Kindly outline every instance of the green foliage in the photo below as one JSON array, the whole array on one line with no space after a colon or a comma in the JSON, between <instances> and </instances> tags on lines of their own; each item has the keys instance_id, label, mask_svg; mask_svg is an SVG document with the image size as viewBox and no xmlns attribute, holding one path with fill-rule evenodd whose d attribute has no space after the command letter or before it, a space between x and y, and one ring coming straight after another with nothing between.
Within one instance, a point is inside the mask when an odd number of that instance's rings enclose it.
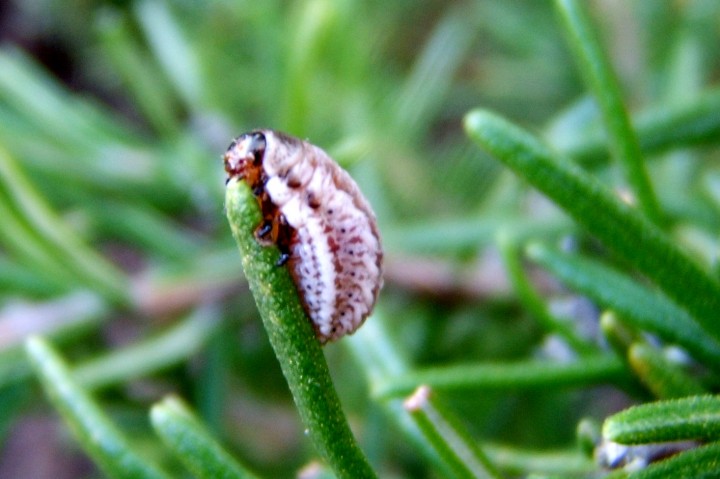
<instances>
[{"instance_id":1,"label":"green foliage","mask_svg":"<svg viewBox=\"0 0 720 479\"><path fill-rule=\"evenodd\" d=\"M556 4L563 20L570 47L574 50L580 72L584 75L589 88L602 113L611 150L623 168L626 179L637 199L640 209L654 222L661 222L659 206L648 177L637 137L630 125L628 114L622 99L619 83L592 24L584 2L573 0L557 0Z\"/></svg>"},{"instance_id":2,"label":"green foliage","mask_svg":"<svg viewBox=\"0 0 720 479\"><path fill-rule=\"evenodd\" d=\"M720 433L720 402L716 396L694 396L681 399L657 402L633 407L612 416L605 421L603 433L608 439L628 444L638 444L688 439L717 440Z\"/></svg>"},{"instance_id":3,"label":"green foliage","mask_svg":"<svg viewBox=\"0 0 720 479\"><path fill-rule=\"evenodd\" d=\"M718 455L720 452L720 447L716 442L697 448L670 458L657 464L651 466L644 470L638 471L627 475L627 479L659 479L671 477L685 477L698 479L711 478L715 476L717 472L718 462Z\"/></svg>"},{"instance_id":4,"label":"green foliage","mask_svg":"<svg viewBox=\"0 0 720 479\"><path fill-rule=\"evenodd\" d=\"M559 205L582 226L619 257L654 281L664 292L693 315L695 320L704 328L706 333L720 340L720 327L715 320L715 313L720 310L720 283L673 244L672 240L650 222L640 212L624 203L601 184L576 167L553 160L552 153L532 136L490 112L478 110L467 115L465 122L466 129L471 137Z\"/></svg>"},{"instance_id":5,"label":"green foliage","mask_svg":"<svg viewBox=\"0 0 720 479\"><path fill-rule=\"evenodd\" d=\"M153 426L162 440L182 462L199 478L242 479L252 479L256 476L237 463L228 452L221 447L181 400L175 397L167 397L152 407L150 414Z\"/></svg>"},{"instance_id":6,"label":"green foliage","mask_svg":"<svg viewBox=\"0 0 720 479\"><path fill-rule=\"evenodd\" d=\"M389 2L346 0L172 2L165 0L129 2L16 2L0 14L0 401L0 476L26 457L13 446L33 418L57 415L72 436L49 428L36 439L66 456L51 467L74 477L295 477L300 471L324 477L704 477L719 476L717 410L720 363L720 281L716 262L720 227L720 117L718 1L589 3L584 1ZM386 253L386 285L374 314L356 334L321 349L305 317L286 269L273 266L278 252L253 241L258 210L244 185L223 186L221 155L233 136L257 126L283 130L321 146L352 173L377 212ZM620 448L641 469L606 471L589 456ZM87 455L99 471L76 468L77 456ZM652 451L681 442L671 458ZM422 385L426 401L404 401Z\"/></svg>"},{"instance_id":7,"label":"green foliage","mask_svg":"<svg viewBox=\"0 0 720 479\"><path fill-rule=\"evenodd\" d=\"M122 434L89 395L77 384L69 368L46 341L32 336L26 343L27 355L49 398L53 405L59 412L85 450L108 476L120 479L127 478L158 479L170 477L159 471L151 461L142 457L131 444L129 439Z\"/></svg>"}]
</instances>

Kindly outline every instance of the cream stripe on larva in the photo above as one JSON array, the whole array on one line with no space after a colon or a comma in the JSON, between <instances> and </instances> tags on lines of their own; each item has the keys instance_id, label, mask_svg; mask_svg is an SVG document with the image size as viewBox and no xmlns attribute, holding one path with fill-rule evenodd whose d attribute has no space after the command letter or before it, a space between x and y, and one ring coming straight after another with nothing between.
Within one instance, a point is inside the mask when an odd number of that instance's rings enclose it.
<instances>
[{"instance_id":1,"label":"cream stripe on larva","mask_svg":"<svg viewBox=\"0 0 720 479\"><path fill-rule=\"evenodd\" d=\"M374 213L350 176L343 170L322 150L306 142L269 130L259 130L238 137L225 154L226 169L231 177L238 176L249 182L263 209L265 224L260 226L258 235L262 237L269 234L283 252L289 254L287 262L307 312L321 341L333 340L355 331L371 312L382 284L381 272L382 252Z\"/></svg>"}]
</instances>

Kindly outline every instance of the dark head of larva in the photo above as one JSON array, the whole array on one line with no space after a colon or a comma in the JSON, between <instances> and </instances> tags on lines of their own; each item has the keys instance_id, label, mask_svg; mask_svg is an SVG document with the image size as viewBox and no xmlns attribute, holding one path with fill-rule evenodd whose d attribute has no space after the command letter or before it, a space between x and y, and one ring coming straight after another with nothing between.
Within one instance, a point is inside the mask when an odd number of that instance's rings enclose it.
<instances>
[{"instance_id":1,"label":"dark head of larva","mask_svg":"<svg viewBox=\"0 0 720 479\"><path fill-rule=\"evenodd\" d=\"M228 181L233 178L243 179L253 188L257 186L262 180L261 176L262 170L262 163L267 144L265 136L261 131L253 131L239 136L231 143L223 157L225 170L228 175Z\"/></svg>"}]
</instances>

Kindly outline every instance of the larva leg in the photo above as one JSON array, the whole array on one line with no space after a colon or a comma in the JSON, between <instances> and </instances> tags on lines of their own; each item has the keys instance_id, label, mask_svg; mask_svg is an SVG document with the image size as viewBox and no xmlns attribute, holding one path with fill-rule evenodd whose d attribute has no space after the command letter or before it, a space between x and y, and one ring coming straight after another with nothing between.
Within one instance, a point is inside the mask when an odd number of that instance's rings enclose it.
<instances>
[{"instance_id":1,"label":"larva leg","mask_svg":"<svg viewBox=\"0 0 720 479\"><path fill-rule=\"evenodd\" d=\"M286 264L287 262L290 258L290 253L281 253L281 254L278 260L276 261L275 266L280 267Z\"/></svg>"},{"instance_id":2,"label":"larva leg","mask_svg":"<svg viewBox=\"0 0 720 479\"><path fill-rule=\"evenodd\" d=\"M257 198L260 208L263 213L263 219L255 231L255 236L259 243L265 246L269 246L274 243L276 243L277 234L274 232L277 228L276 224L278 220L279 211L274 205L265 191L261 191Z\"/></svg>"},{"instance_id":3,"label":"larva leg","mask_svg":"<svg viewBox=\"0 0 720 479\"><path fill-rule=\"evenodd\" d=\"M278 212L277 219L274 225L275 227L273 232L274 236L274 240L280 251L281 255L276 264L276 266L283 266L290 258L290 247L292 239L293 229L288 225L284 215Z\"/></svg>"},{"instance_id":4,"label":"larva leg","mask_svg":"<svg viewBox=\"0 0 720 479\"><path fill-rule=\"evenodd\" d=\"M263 221L258 227L255 232L255 235L258 240L265 240L267 236L272 230L273 226L272 222L267 221Z\"/></svg>"},{"instance_id":5,"label":"larva leg","mask_svg":"<svg viewBox=\"0 0 720 479\"><path fill-rule=\"evenodd\" d=\"M275 266L281 266L287 263L290 258L290 245L292 238L292 229L287 223L286 219L277 208L272 208L270 213L265 216L260 224L255 231L255 238L262 244L268 246L274 244L279 248L281 255ZM266 194L258 198L262 206L263 202L268 198Z\"/></svg>"}]
</instances>

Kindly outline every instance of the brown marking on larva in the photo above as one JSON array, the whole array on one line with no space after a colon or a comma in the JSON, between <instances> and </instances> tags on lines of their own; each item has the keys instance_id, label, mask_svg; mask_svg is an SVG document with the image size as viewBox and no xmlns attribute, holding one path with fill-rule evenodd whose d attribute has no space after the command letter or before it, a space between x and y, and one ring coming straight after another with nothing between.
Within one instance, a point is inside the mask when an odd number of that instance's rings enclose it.
<instances>
[{"instance_id":1,"label":"brown marking on larva","mask_svg":"<svg viewBox=\"0 0 720 479\"><path fill-rule=\"evenodd\" d=\"M385 255L381 247L376 252L376 257L375 264L380 272L379 281L376 282L372 292L373 298L377 298L383 285L382 274L382 262ZM367 215L374 218L374 213L370 210L369 205L364 201L364 197L361 195L353 195L353 203L355 207L362 211ZM376 221L372 221L370 224L371 230L374 237L379 239L380 236ZM341 179L340 177L344 171L340 169L333 170L333 181L337 184ZM355 276L353 272L352 276Z\"/></svg>"},{"instance_id":2,"label":"brown marking on larva","mask_svg":"<svg viewBox=\"0 0 720 479\"><path fill-rule=\"evenodd\" d=\"M329 236L328 239L328 245L331 253L335 254L340 248L340 246L337 241L333 236Z\"/></svg>"},{"instance_id":3,"label":"brown marking on larva","mask_svg":"<svg viewBox=\"0 0 720 479\"><path fill-rule=\"evenodd\" d=\"M310 208L315 209L319 208L322 205L316 195L312 192L307 193L307 203Z\"/></svg>"}]
</instances>

